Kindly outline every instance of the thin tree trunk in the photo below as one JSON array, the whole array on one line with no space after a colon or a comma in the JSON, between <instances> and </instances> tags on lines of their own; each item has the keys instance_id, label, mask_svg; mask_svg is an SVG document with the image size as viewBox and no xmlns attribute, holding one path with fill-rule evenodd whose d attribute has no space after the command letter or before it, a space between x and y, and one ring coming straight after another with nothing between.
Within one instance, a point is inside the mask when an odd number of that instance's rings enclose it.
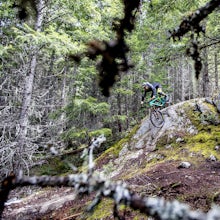
<instances>
[{"instance_id":1,"label":"thin tree trunk","mask_svg":"<svg viewBox=\"0 0 220 220\"><path fill-rule=\"evenodd\" d=\"M64 107L67 103L67 80L66 76L69 69L69 66L67 65L64 70L63 75L62 87L61 102L61 106ZM64 131L65 125L65 118L66 116L64 112L61 115L60 120L62 123L62 125L59 132L62 133Z\"/></svg>"},{"instance_id":2,"label":"thin tree trunk","mask_svg":"<svg viewBox=\"0 0 220 220\"><path fill-rule=\"evenodd\" d=\"M127 116L126 121L126 131L129 127L129 101L126 95L125 97L125 106L126 118Z\"/></svg>"},{"instance_id":3,"label":"thin tree trunk","mask_svg":"<svg viewBox=\"0 0 220 220\"><path fill-rule=\"evenodd\" d=\"M219 80L218 75L218 59L216 51L214 57L215 72L215 90L218 91L219 87L219 85L218 78Z\"/></svg>"},{"instance_id":4,"label":"thin tree trunk","mask_svg":"<svg viewBox=\"0 0 220 220\"><path fill-rule=\"evenodd\" d=\"M121 110L121 96L119 93L117 96L118 113L119 117L120 116L122 111ZM120 119L118 119L118 131L121 132L122 132L122 125Z\"/></svg>"},{"instance_id":5,"label":"thin tree trunk","mask_svg":"<svg viewBox=\"0 0 220 220\"><path fill-rule=\"evenodd\" d=\"M179 102L180 101L179 98L179 75L178 70L175 66L174 69L174 96L175 102Z\"/></svg>"},{"instance_id":6,"label":"thin tree trunk","mask_svg":"<svg viewBox=\"0 0 220 220\"><path fill-rule=\"evenodd\" d=\"M190 66L190 64L188 64L187 67L188 76L189 80L189 85L188 83L189 87L188 99L192 99L194 96L193 85L192 72Z\"/></svg>"},{"instance_id":7,"label":"thin tree trunk","mask_svg":"<svg viewBox=\"0 0 220 220\"><path fill-rule=\"evenodd\" d=\"M204 51L204 56L203 54L204 60L203 74L202 81L203 97L206 97L210 95L209 92L209 81L208 66L208 61L207 48L205 48Z\"/></svg>"},{"instance_id":8,"label":"thin tree trunk","mask_svg":"<svg viewBox=\"0 0 220 220\"><path fill-rule=\"evenodd\" d=\"M181 83L180 81L181 85L181 92L180 90L181 94L181 101L184 101L185 99L186 94L185 93L185 77L184 73L185 75L183 61L181 58L180 63L180 71L181 77L180 75Z\"/></svg>"}]
</instances>

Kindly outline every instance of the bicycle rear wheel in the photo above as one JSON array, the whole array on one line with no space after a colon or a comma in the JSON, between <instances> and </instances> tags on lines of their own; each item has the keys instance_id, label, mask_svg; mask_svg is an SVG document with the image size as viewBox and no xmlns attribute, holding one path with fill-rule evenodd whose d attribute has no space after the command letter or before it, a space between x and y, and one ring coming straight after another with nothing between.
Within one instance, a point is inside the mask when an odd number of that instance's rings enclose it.
<instances>
[{"instance_id":1,"label":"bicycle rear wheel","mask_svg":"<svg viewBox=\"0 0 220 220\"><path fill-rule=\"evenodd\" d=\"M152 111L151 110L150 116L150 120L153 125L158 128L161 128L164 124L164 118L162 112L157 109L156 109Z\"/></svg>"}]
</instances>

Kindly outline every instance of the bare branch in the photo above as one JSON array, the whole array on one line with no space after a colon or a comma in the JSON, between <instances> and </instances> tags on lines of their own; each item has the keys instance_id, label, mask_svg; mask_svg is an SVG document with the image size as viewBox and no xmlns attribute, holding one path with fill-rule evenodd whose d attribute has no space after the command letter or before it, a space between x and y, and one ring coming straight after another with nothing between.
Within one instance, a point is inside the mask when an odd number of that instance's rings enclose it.
<instances>
[{"instance_id":1,"label":"bare branch","mask_svg":"<svg viewBox=\"0 0 220 220\"><path fill-rule=\"evenodd\" d=\"M89 173L91 173L92 172L94 167L93 156L93 152L94 148L96 148L100 146L105 140L106 142L106 139L104 135L100 135L97 139L94 139L90 147L89 148Z\"/></svg>"},{"instance_id":2,"label":"bare branch","mask_svg":"<svg viewBox=\"0 0 220 220\"><path fill-rule=\"evenodd\" d=\"M78 194L89 194L93 192L97 192L100 198L93 204L95 205L99 203L101 198L106 197L113 199L116 204L124 204L130 207L135 210L139 210L141 212L158 220L174 220L178 219L191 220L212 220L220 218L220 214L219 207L213 207L208 213L204 213L199 211L192 211L186 204L182 204L175 200L170 202L166 201L162 198L149 197L147 198L142 197L130 191L124 183L118 182L115 183L107 181L98 175L94 175L90 177L85 174L79 174L71 175L58 177L50 176L32 176L34 177L20 176L16 177L12 175L7 178L3 181L2 186L0 193L0 215L3 210L4 204L11 189L15 187L31 185L36 185L44 187L51 186L67 186L74 187Z\"/></svg>"}]
</instances>

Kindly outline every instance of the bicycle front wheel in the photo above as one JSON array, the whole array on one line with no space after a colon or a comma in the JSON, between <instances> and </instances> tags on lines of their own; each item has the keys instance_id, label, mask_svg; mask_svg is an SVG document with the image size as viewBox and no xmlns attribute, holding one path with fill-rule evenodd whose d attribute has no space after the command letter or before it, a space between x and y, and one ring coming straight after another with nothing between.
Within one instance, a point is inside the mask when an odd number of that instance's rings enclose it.
<instances>
[{"instance_id":1,"label":"bicycle front wheel","mask_svg":"<svg viewBox=\"0 0 220 220\"><path fill-rule=\"evenodd\" d=\"M153 125L158 128L161 128L164 124L164 118L162 112L156 109L157 110L153 110L150 115L150 120Z\"/></svg>"}]
</instances>

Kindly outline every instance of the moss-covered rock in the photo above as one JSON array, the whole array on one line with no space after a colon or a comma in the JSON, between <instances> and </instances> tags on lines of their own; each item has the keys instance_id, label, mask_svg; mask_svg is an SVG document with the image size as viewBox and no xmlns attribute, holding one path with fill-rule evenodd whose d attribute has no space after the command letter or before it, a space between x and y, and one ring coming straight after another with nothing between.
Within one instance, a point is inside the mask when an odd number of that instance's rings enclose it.
<instances>
[{"instance_id":1,"label":"moss-covered rock","mask_svg":"<svg viewBox=\"0 0 220 220\"><path fill-rule=\"evenodd\" d=\"M98 160L99 161L105 162L103 168L114 175L118 175L124 179L128 179L135 175L143 173L152 168L156 164L168 161L188 161L196 165L200 160L204 160L212 156L218 159L220 159L218 151L215 150L215 146L220 145L220 128L216 125L219 119L219 115L215 107L211 104L206 102L205 99L195 99L180 103L163 110L165 121L163 128L155 128L151 123L148 118L143 119L141 126L137 126L129 136L123 139L106 151Z\"/></svg>"}]
</instances>

